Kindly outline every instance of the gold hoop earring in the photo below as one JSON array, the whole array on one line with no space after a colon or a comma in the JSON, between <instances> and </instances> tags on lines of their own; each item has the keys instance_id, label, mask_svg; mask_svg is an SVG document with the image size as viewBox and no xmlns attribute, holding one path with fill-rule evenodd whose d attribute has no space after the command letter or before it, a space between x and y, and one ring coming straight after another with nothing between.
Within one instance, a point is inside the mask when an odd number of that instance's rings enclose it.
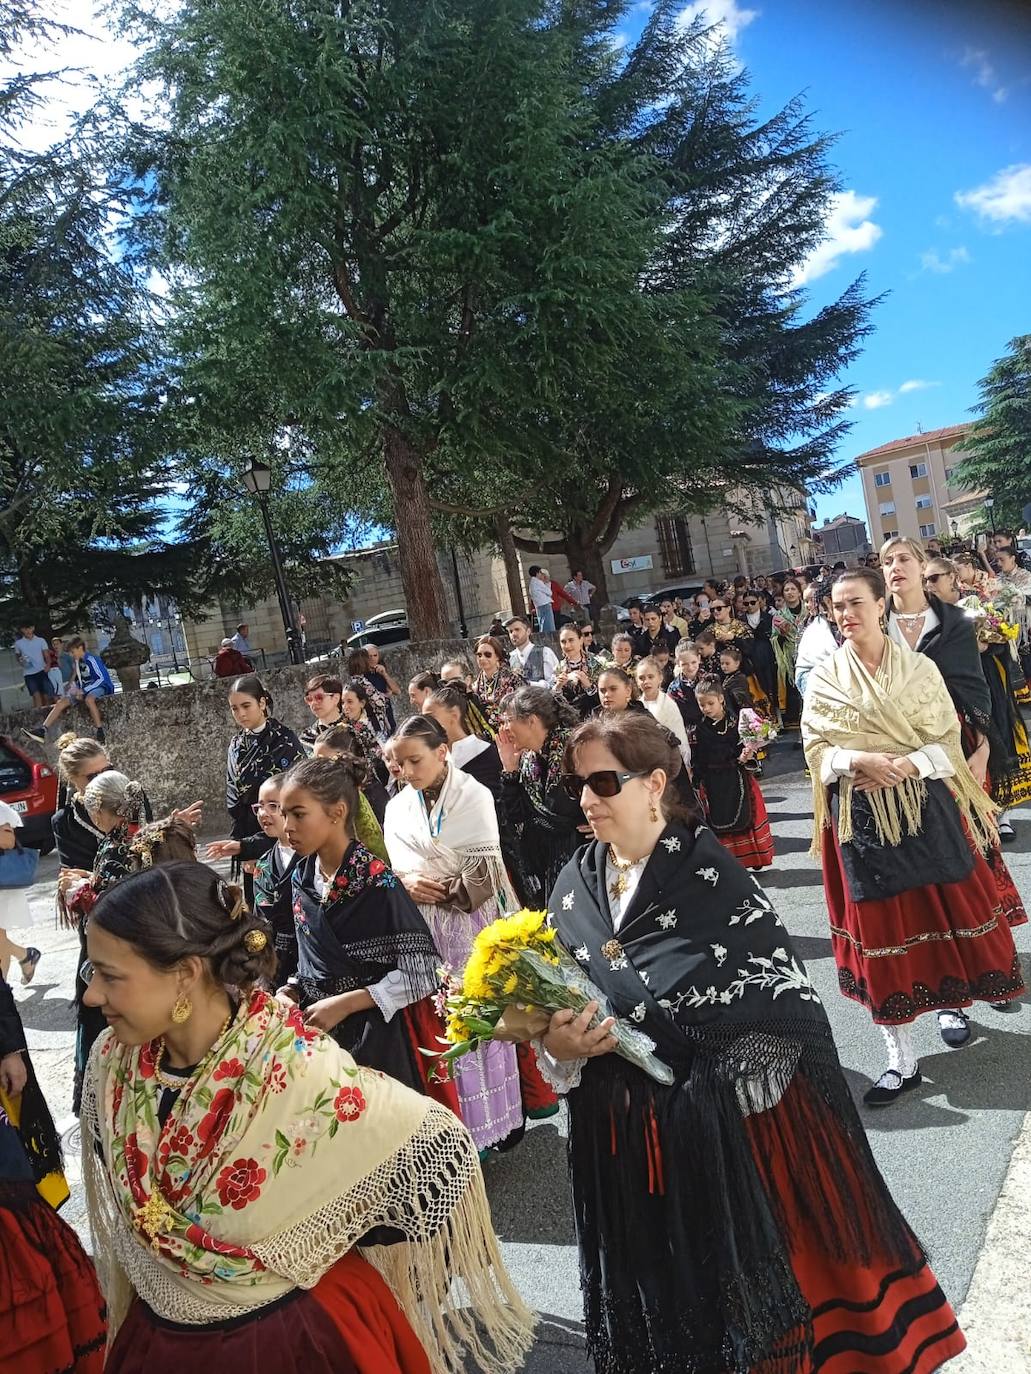
<instances>
[{"instance_id":1,"label":"gold hoop earring","mask_svg":"<svg viewBox=\"0 0 1031 1374\"><path fill-rule=\"evenodd\" d=\"M181 1025L188 1021L192 1013L193 1008L191 999L184 994L180 994L177 999L171 1014L171 1018L174 1024Z\"/></svg>"}]
</instances>

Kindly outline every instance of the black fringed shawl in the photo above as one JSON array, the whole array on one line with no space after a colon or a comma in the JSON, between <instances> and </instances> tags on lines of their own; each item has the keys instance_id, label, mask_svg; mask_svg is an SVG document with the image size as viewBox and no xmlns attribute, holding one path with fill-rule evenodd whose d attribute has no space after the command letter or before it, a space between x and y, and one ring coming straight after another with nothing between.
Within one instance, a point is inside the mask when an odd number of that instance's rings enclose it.
<instances>
[{"instance_id":1,"label":"black fringed shawl","mask_svg":"<svg viewBox=\"0 0 1031 1374\"><path fill-rule=\"evenodd\" d=\"M549 904L562 942L611 1001L615 1014L638 1024L676 1075L672 1087L661 1086L614 1054L588 1060L570 1099L569 1151L589 1347L599 1374L790 1374L808 1366L812 1317L792 1268L792 1250L799 1245L835 1261L915 1272L923 1254L877 1170L840 1066L826 1014L767 897L708 830L671 825L652 855L618 933L614 936L606 886L606 847L595 842L579 852L560 874Z\"/></svg>"},{"instance_id":2,"label":"black fringed shawl","mask_svg":"<svg viewBox=\"0 0 1031 1374\"><path fill-rule=\"evenodd\" d=\"M30 1057L27 1052L24 1031L11 988L4 978L0 975L0 1060L10 1054L22 1052L28 1078L20 1096L18 1135L25 1157L20 1159L16 1149L9 1153L7 1131L16 1131L3 1118L4 1145L0 1152L0 1182L22 1180L25 1159L35 1181L39 1182L49 1174L63 1168L61 1144L44 1096L35 1075Z\"/></svg>"},{"instance_id":3,"label":"black fringed shawl","mask_svg":"<svg viewBox=\"0 0 1031 1374\"><path fill-rule=\"evenodd\" d=\"M286 770L294 763L307 757L304 748L294 732L274 718L269 718L263 729L258 732L243 731L234 736L229 745L227 761L226 806L232 821L231 838L241 839L258 831L259 827L251 808L257 800L260 787L268 778Z\"/></svg>"}]
</instances>

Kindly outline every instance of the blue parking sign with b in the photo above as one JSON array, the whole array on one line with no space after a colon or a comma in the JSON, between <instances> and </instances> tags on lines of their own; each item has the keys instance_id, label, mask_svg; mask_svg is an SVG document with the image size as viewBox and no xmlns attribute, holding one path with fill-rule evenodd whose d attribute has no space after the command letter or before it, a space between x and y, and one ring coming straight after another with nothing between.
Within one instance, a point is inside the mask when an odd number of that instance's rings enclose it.
<instances>
[{"instance_id":1,"label":"blue parking sign with b","mask_svg":"<svg viewBox=\"0 0 1031 1374\"><path fill-rule=\"evenodd\" d=\"M352 632L356 634L364 631L366 627L364 620L356 620L351 622Z\"/></svg>"}]
</instances>

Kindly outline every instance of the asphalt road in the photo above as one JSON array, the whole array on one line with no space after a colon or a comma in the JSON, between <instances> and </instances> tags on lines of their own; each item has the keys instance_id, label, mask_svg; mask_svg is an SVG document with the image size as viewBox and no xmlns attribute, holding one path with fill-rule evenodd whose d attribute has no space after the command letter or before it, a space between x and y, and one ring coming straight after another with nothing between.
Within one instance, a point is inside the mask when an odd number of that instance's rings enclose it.
<instances>
[{"instance_id":1,"label":"asphalt road","mask_svg":"<svg viewBox=\"0 0 1031 1374\"><path fill-rule=\"evenodd\" d=\"M980 1005L973 1011L974 1038L962 1051L951 1051L939 1040L934 1017L919 1020L915 1030L925 1084L885 1111L862 1110L878 1162L905 1213L924 1242L943 1287L957 1309L963 1302L1031 1095L1028 1055L1031 1044L1031 1003L1014 1015L1001 1016ZM580 1294L566 1175L564 1115L533 1125L516 1152L488 1160L486 1178L496 1226L508 1265L522 1293L543 1314L540 1335L527 1368L530 1374L575 1374L590 1367L582 1351ZM763 878L827 1007L845 1070L857 1100L883 1069L883 1041L864 1011L838 994L818 866L806 856L812 827L809 786L799 769L802 757L787 744L776 745L763 785L776 839L776 862ZM31 988L16 990L37 1069L58 1119L69 1125L73 1024L69 1001L76 946L73 938L48 924L56 867L52 857L44 862L32 903L48 923L34 928L31 939L47 951ZM1031 807L1011 813L1018 835L1005 853L1025 900L1031 901ZM1015 932L1027 976L1031 979L1031 929ZM75 1225L83 1224L81 1191L76 1190L63 1214ZM69 1160L73 1185L78 1173L74 1151Z\"/></svg>"}]
</instances>

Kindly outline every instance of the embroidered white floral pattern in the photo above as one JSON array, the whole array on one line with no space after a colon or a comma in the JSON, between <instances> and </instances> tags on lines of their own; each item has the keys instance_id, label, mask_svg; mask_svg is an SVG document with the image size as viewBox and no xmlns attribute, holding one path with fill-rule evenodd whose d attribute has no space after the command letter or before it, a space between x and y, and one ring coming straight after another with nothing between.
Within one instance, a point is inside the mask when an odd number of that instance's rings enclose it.
<instances>
[{"instance_id":1,"label":"embroidered white floral pattern","mask_svg":"<svg viewBox=\"0 0 1031 1374\"><path fill-rule=\"evenodd\" d=\"M568 911L572 910L574 905L574 895L571 891L562 898L562 906L563 910Z\"/></svg>"},{"instance_id":2,"label":"embroidered white floral pattern","mask_svg":"<svg viewBox=\"0 0 1031 1374\"><path fill-rule=\"evenodd\" d=\"M715 887L719 880L719 874L717 869L713 867L706 867L696 871L696 875L705 881L710 883Z\"/></svg>"},{"instance_id":3,"label":"embroidered white floral pattern","mask_svg":"<svg viewBox=\"0 0 1031 1374\"><path fill-rule=\"evenodd\" d=\"M630 1018L637 1023L644 1022L646 1011L644 1003L640 1003L634 1007L630 1013Z\"/></svg>"},{"instance_id":4,"label":"embroidered white floral pattern","mask_svg":"<svg viewBox=\"0 0 1031 1374\"><path fill-rule=\"evenodd\" d=\"M750 986L772 991L774 1000L783 993L794 992L804 1001L820 1002L803 968L782 948L777 948L770 957L750 955L744 968L738 970L735 978L721 991L711 984L702 991L695 987L688 987L671 1002L670 1008L674 1014L682 1008L701 1008L717 1004L726 1005L744 996Z\"/></svg>"},{"instance_id":5,"label":"embroidered white floral pattern","mask_svg":"<svg viewBox=\"0 0 1031 1374\"><path fill-rule=\"evenodd\" d=\"M718 966L722 967L727 957L728 950L720 944L713 944L711 947L713 954Z\"/></svg>"},{"instance_id":6,"label":"embroidered white floral pattern","mask_svg":"<svg viewBox=\"0 0 1031 1374\"><path fill-rule=\"evenodd\" d=\"M590 954L586 945L582 945L573 951L575 958L582 963L590 963Z\"/></svg>"},{"instance_id":7,"label":"embroidered white floral pattern","mask_svg":"<svg viewBox=\"0 0 1031 1374\"><path fill-rule=\"evenodd\" d=\"M679 838L675 836L671 836L662 840L661 842L669 853L675 853L680 851L681 845Z\"/></svg>"},{"instance_id":8,"label":"embroidered white floral pattern","mask_svg":"<svg viewBox=\"0 0 1031 1374\"><path fill-rule=\"evenodd\" d=\"M657 917L657 923L661 929L666 930L674 929L677 924L677 917L675 909L671 909L662 914Z\"/></svg>"}]
</instances>

